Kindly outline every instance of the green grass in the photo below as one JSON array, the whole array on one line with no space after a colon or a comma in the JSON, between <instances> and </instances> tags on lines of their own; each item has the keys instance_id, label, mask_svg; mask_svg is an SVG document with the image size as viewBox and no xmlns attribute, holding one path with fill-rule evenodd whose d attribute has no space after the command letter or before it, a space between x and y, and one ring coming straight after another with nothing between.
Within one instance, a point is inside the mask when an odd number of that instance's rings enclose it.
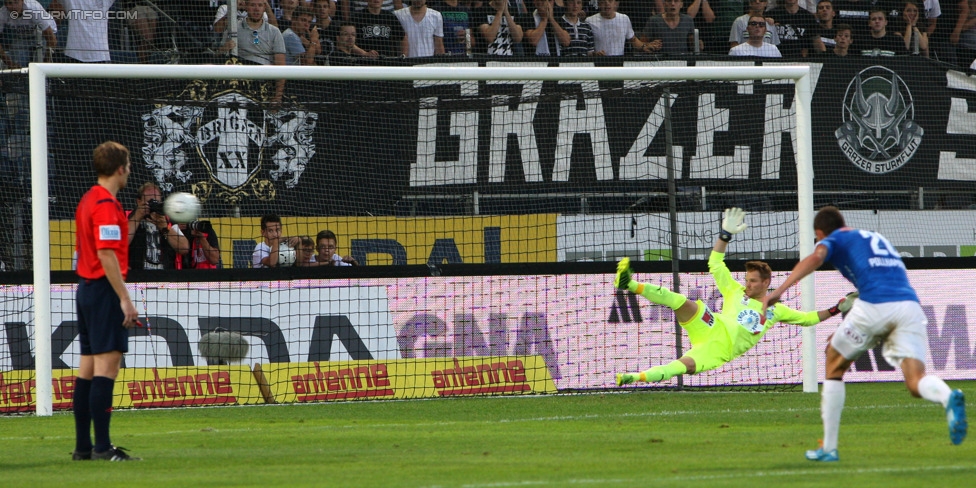
<instances>
[{"instance_id":1,"label":"green grass","mask_svg":"<svg viewBox=\"0 0 976 488\"><path fill-rule=\"evenodd\" d=\"M849 384L840 438L841 462L822 464L805 461L803 451L814 447L822 432L819 411L820 395L799 393L656 392L274 406L118 411L113 415L113 441L146 460L136 463L72 462L73 422L69 412L47 417L0 417L0 472L5 486L357 486L457 487L582 486L852 486L863 487L972 486L976 476L976 435L958 447L950 444L942 408L909 396L901 383ZM970 394L970 417L975 419L976 382L950 382Z\"/></svg>"}]
</instances>

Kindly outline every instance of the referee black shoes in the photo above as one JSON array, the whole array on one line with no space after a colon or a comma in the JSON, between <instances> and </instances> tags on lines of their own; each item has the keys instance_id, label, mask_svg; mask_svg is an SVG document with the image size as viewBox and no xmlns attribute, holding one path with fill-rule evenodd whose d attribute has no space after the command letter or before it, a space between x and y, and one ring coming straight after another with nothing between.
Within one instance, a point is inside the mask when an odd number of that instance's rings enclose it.
<instances>
[{"instance_id":1,"label":"referee black shoes","mask_svg":"<svg viewBox=\"0 0 976 488\"><path fill-rule=\"evenodd\" d=\"M91 454L91 459L94 460L119 461L140 461L141 458L131 456L126 453L124 448L112 446L109 450L100 453L93 450Z\"/></svg>"},{"instance_id":2,"label":"referee black shoes","mask_svg":"<svg viewBox=\"0 0 976 488\"><path fill-rule=\"evenodd\" d=\"M92 450L84 451L78 451L76 450L72 452L72 460L75 461L92 460Z\"/></svg>"}]
</instances>

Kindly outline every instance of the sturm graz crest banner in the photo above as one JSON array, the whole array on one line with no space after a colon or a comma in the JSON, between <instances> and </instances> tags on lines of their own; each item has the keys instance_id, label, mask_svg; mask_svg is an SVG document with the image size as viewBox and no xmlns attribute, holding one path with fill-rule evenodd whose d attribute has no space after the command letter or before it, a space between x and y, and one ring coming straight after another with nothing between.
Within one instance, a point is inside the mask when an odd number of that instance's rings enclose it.
<instances>
[{"instance_id":1,"label":"sturm graz crest banner","mask_svg":"<svg viewBox=\"0 0 976 488\"><path fill-rule=\"evenodd\" d=\"M899 169L911 160L921 143L924 130L915 120L915 104L910 88L896 72L882 66L872 66L859 72L849 84L843 100L844 125L834 132L845 156L858 167L869 173L886 173Z\"/></svg>"},{"instance_id":2,"label":"sturm graz crest banner","mask_svg":"<svg viewBox=\"0 0 976 488\"><path fill-rule=\"evenodd\" d=\"M972 185L976 172L964 170L974 163L976 126L971 114L952 108L968 102L976 92L976 80L938 64L914 57L849 57L842 62L824 63L813 101L815 190L837 192L848 190L904 190L922 187L947 188L962 185Z\"/></svg>"}]
</instances>

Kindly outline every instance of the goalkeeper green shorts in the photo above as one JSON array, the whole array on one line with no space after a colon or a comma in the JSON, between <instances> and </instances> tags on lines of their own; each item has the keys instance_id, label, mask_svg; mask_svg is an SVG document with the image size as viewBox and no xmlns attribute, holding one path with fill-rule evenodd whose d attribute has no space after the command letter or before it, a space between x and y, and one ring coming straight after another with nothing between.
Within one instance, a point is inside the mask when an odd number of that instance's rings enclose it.
<instances>
[{"instance_id":1,"label":"goalkeeper green shorts","mask_svg":"<svg viewBox=\"0 0 976 488\"><path fill-rule=\"evenodd\" d=\"M679 325L687 331L692 347L683 355L694 359L696 366L696 373L707 371L718 368L731 360L732 343L725 332L725 325L720 321L719 316L709 309L701 300L697 300L698 311L692 319Z\"/></svg>"}]
</instances>

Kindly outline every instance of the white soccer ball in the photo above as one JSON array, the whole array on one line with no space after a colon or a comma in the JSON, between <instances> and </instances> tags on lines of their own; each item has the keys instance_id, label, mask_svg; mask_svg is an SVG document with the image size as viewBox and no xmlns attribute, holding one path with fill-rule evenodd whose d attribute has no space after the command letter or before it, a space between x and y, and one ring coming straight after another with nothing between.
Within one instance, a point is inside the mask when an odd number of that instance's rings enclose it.
<instances>
[{"instance_id":1,"label":"white soccer ball","mask_svg":"<svg viewBox=\"0 0 976 488\"><path fill-rule=\"evenodd\" d=\"M277 266L282 267L286 267L291 266L295 263L296 259L296 253L294 249L287 245L282 243L283 244L279 244L279 249L278 262Z\"/></svg>"},{"instance_id":2,"label":"white soccer ball","mask_svg":"<svg viewBox=\"0 0 976 488\"><path fill-rule=\"evenodd\" d=\"M198 199L192 194L181 192L170 194L165 200L163 208L165 213L173 222L180 223L187 223L197 219L201 210L201 205Z\"/></svg>"}]
</instances>

